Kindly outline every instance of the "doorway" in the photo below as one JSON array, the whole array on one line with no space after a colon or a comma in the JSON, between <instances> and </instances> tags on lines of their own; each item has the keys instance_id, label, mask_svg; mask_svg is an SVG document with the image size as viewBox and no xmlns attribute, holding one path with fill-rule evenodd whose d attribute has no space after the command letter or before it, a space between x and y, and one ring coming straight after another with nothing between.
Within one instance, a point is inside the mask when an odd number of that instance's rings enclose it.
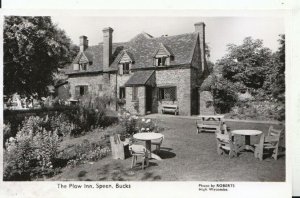
<instances>
[{"instance_id":1,"label":"doorway","mask_svg":"<svg viewBox=\"0 0 300 198\"><path fill-rule=\"evenodd\" d=\"M153 88L149 86L146 86L146 114L148 114L152 112L152 92Z\"/></svg>"}]
</instances>

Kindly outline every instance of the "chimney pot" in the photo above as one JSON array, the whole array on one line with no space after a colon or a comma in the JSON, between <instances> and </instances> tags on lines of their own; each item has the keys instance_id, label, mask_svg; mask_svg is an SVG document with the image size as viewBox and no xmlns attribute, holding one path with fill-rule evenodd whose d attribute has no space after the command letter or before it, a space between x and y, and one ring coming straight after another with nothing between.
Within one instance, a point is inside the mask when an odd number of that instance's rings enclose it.
<instances>
[{"instance_id":1,"label":"chimney pot","mask_svg":"<svg viewBox=\"0 0 300 198\"><path fill-rule=\"evenodd\" d=\"M201 65L201 70L203 73L206 68L206 63L205 46L205 23L203 22L199 22L194 24L195 28L195 32L197 32L199 36L200 49Z\"/></svg>"},{"instance_id":2,"label":"chimney pot","mask_svg":"<svg viewBox=\"0 0 300 198\"><path fill-rule=\"evenodd\" d=\"M102 30L103 34L103 71L108 70L109 67L111 63L112 59L112 37L113 29L111 27L107 27Z\"/></svg>"},{"instance_id":3,"label":"chimney pot","mask_svg":"<svg viewBox=\"0 0 300 198\"><path fill-rule=\"evenodd\" d=\"M80 50L81 52L85 51L88 47L88 41L86 36L83 35L79 37L80 43Z\"/></svg>"}]
</instances>

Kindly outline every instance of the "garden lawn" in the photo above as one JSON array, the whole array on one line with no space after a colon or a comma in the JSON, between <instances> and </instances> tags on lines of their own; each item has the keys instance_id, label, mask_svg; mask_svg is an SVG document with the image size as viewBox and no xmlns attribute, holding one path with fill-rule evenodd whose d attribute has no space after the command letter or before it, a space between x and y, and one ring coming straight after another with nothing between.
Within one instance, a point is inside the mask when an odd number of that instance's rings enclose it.
<instances>
[{"instance_id":1,"label":"garden lawn","mask_svg":"<svg viewBox=\"0 0 300 198\"><path fill-rule=\"evenodd\" d=\"M253 152L241 152L237 158L231 158L227 155L218 155L216 149L216 141L214 133L196 133L195 119L186 119L170 116L158 116L158 124L162 131L165 137L161 150L158 154L163 160L160 161L152 159L150 161L150 166L142 170L140 165L130 170L132 157L125 160L115 160L111 158L111 155L96 162L80 165L74 168L68 167L64 168L61 174L57 175L49 180L94 180L98 181L102 180L109 181L201 181L285 181L285 155L280 155L277 161L271 158L267 158L261 161L255 158ZM239 129L255 129L260 130L266 133L270 125L269 124L238 122L227 122L227 124L232 130ZM257 137L250 140L252 144L258 140ZM90 136L94 141L96 136ZM89 139L89 136L84 137Z\"/></svg>"}]
</instances>

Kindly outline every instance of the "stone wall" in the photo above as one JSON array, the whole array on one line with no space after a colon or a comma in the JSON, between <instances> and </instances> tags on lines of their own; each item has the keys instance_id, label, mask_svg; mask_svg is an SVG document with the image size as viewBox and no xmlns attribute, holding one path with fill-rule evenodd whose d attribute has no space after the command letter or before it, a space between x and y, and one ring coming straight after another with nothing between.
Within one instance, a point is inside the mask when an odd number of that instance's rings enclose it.
<instances>
[{"instance_id":1,"label":"stone wall","mask_svg":"<svg viewBox=\"0 0 300 198\"><path fill-rule=\"evenodd\" d=\"M187 69L176 69L160 70L156 71L156 82L158 89L159 87L168 86L176 86L177 88L177 100L175 101L158 101L158 112L161 112L162 108L162 105L167 104L174 104L179 106L179 114L182 115L191 115L191 80L191 71L188 67Z\"/></svg>"},{"instance_id":2,"label":"stone wall","mask_svg":"<svg viewBox=\"0 0 300 198\"><path fill-rule=\"evenodd\" d=\"M70 76L68 79L68 80L70 87L70 93L72 98L75 98L75 87L78 86L83 85L87 85L88 87L88 94L97 95L101 96L100 95L104 94L104 90L102 91L99 90L99 85L102 84L103 89L104 87L103 76L100 74L95 74L97 75L88 74L90 75L74 76Z\"/></svg>"},{"instance_id":3,"label":"stone wall","mask_svg":"<svg viewBox=\"0 0 300 198\"><path fill-rule=\"evenodd\" d=\"M56 95L59 99L66 100L67 100L71 97L69 89L69 84L67 83L65 84L64 84L60 86L55 89Z\"/></svg>"}]
</instances>

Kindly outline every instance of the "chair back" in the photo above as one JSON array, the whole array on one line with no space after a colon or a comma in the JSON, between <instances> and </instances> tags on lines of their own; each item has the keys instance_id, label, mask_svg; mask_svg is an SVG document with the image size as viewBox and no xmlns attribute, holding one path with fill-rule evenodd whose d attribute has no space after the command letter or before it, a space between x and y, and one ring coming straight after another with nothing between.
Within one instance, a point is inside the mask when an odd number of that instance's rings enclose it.
<instances>
[{"instance_id":1,"label":"chair back","mask_svg":"<svg viewBox=\"0 0 300 198\"><path fill-rule=\"evenodd\" d=\"M231 140L231 136L230 132L227 132L223 134L222 135L221 131L217 131L215 134L218 142L221 143L225 144L229 144Z\"/></svg>"},{"instance_id":2,"label":"chair back","mask_svg":"<svg viewBox=\"0 0 300 198\"><path fill-rule=\"evenodd\" d=\"M281 132L282 134L283 129L279 130L280 129L273 129L275 128L271 125L268 131L267 137L266 135L265 137L267 141L279 141L279 140L281 136Z\"/></svg>"},{"instance_id":3,"label":"chair back","mask_svg":"<svg viewBox=\"0 0 300 198\"><path fill-rule=\"evenodd\" d=\"M129 148L131 155L143 155L147 156L148 155L148 151L147 150L144 146L140 145L132 144L134 145L129 146Z\"/></svg>"}]
</instances>

